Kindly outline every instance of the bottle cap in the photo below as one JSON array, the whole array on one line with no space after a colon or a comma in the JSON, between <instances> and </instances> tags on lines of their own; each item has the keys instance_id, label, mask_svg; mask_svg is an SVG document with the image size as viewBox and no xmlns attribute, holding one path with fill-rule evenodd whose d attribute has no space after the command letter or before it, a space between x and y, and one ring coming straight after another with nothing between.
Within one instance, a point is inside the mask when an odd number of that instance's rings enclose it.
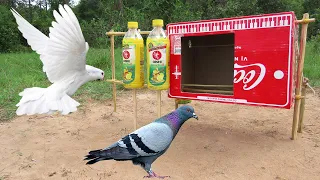
<instances>
[{"instance_id":1,"label":"bottle cap","mask_svg":"<svg viewBox=\"0 0 320 180\"><path fill-rule=\"evenodd\" d=\"M132 22L128 22L128 28L138 28L138 22L134 22L130 21Z\"/></svg>"},{"instance_id":2,"label":"bottle cap","mask_svg":"<svg viewBox=\"0 0 320 180\"><path fill-rule=\"evenodd\" d=\"M162 28L163 24L163 20L161 19L155 19L152 21L152 25L153 27L156 26L161 26Z\"/></svg>"}]
</instances>

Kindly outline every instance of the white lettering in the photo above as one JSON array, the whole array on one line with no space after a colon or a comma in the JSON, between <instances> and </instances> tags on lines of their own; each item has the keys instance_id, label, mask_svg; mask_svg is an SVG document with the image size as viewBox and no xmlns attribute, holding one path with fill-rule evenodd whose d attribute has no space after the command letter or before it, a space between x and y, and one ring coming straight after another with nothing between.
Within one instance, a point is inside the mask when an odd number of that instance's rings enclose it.
<instances>
[{"instance_id":1,"label":"white lettering","mask_svg":"<svg viewBox=\"0 0 320 180\"><path fill-rule=\"evenodd\" d=\"M245 75L245 71L243 70L239 70L241 71L234 70L234 76L237 76L238 73L240 73L240 75L239 79L235 78L234 79L234 83L237 83L241 81L241 79L242 81Z\"/></svg>"},{"instance_id":2,"label":"white lettering","mask_svg":"<svg viewBox=\"0 0 320 180\"><path fill-rule=\"evenodd\" d=\"M257 64L252 64L243 66L236 64L234 64L234 69L242 69L240 70L234 70L234 83L237 83L241 81L244 83L243 89L246 90L250 90L254 88L258 85L260 84L264 77L266 72L266 69L264 65L259 63L255 63ZM260 73L257 79L249 86L248 85L254 78L256 75L257 74L255 70L252 70L247 73L243 69L251 66L258 66L260 69ZM240 74L240 77L238 78L235 77L239 74Z\"/></svg>"},{"instance_id":3,"label":"white lettering","mask_svg":"<svg viewBox=\"0 0 320 180\"><path fill-rule=\"evenodd\" d=\"M245 56L241 56L239 57L234 57L234 60L237 61L240 59L240 61L248 61L248 58Z\"/></svg>"}]
</instances>

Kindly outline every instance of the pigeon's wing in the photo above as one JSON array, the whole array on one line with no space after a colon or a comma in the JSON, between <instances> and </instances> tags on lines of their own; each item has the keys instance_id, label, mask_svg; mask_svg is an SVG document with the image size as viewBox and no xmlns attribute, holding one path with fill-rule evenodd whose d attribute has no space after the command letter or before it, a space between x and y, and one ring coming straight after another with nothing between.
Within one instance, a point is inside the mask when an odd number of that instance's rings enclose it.
<instances>
[{"instance_id":1,"label":"pigeon's wing","mask_svg":"<svg viewBox=\"0 0 320 180\"><path fill-rule=\"evenodd\" d=\"M85 72L85 68L86 60L85 61L86 54L89 48L88 44L85 40L83 35L78 21L75 15L69 6L65 5L59 5L59 9L60 15L55 9L53 14L56 21L52 23L52 27L49 28L50 33L48 38L41 33L35 28L20 16L14 16L18 17L19 21L17 20L19 26L24 27L18 22L23 22L27 28L21 28L23 34L27 34L24 37L29 41L31 46L35 49L39 48L40 49L36 52L39 53L44 66L44 70L47 74L49 80L53 83L75 74L75 73L80 72ZM28 31L39 32L32 34L28 33ZM43 40L45 36L47 39Z\"/></svg>"},{"instance_id":2,"label":"pigeon's wing","mask_svg":"<svg viewBox=\"0 0 320 180\"><path fill-rule=\"evenodd\" d=\"M139 157L139 156L140 155L135 152L130 151L130 148L124 147L120 147L118 143L117 142L104 149L93 150L91 151L86 155L84 160L90 160L86 163L89 164L93 164L97 162L102 160L106 160L113 159L118 161L131 160L134 158Z\"/></svg>"},{"instance_id":3,"label":"pigeon's wing","mask_svg":"<svg viewBox=\"0 0 320 180\"><path fill-rule=\"evenodd\" d=\"M122 147L126 148L132 152L132 154L137 153L141 156L152 156L161 153L166 149L167 149L170 144L172 141L173 137L173 133L171 129L167 124L154 122L142 127L135 131L131 133L127 136L118 142L119 146Z\"/></svg>"}]
</instances>

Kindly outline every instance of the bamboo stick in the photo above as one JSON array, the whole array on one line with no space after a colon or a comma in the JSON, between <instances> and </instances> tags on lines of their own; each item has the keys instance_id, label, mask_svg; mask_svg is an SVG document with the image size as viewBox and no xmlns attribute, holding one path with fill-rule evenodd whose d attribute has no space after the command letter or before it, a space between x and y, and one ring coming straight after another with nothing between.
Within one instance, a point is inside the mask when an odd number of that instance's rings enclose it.
<instances>
[{"instance_id":1,"label":"bamboo stick","mask_svg":"<svg viewBox=\"0 0 320 180\"><path fill-rule=\"evenodd\" d=\"M183 88L183 91L198 92L213 93L220 93L233 94L233 91L218 90L209 90L201 89L187 88Z\"/></svg>"},{"instance_id":2,"label":"bamboo stick","mask_svg":"<svg viewBox=\"0 0 320 180\"><path fill-rule=\"evenodd\" d=\"M182 84L182 86L198 87L233 87L233 85L209 85L195 84Z\"/></svg>"},{"instance_id":3,"label":"bamboo stick","mask_svg":"<svg viewBox=\"0 0 320 180\"><path fill-rule=\"evenodd\" d=\"M292 128L292 138L290 139L294 140L297 139L297 134L298 122L300 114L301 102L301 91L302 85L301 80L302 82L302 76L304 64L305 50L307 34L308 23L303 23L305 24L302 24L301 32L300 47L300 51L298 64L297 81L296 87L295 89L296 99L295 97L294 112ZM308 13L304 13L302 21L305 22L304 19L309 19L309 15Z\"/></svg>"},{"instance_id":4,"label":"bamboo stick","mask_svg":"<svg viewBox=\"0 0 320 180\"><path fill-rule=\"evenodd\" d=\"M106 32L106 35L109 36L124 36L126 32ZM152 31L140 31L140 34L145 35L151 34L149 33Z\"/></svg>"},{"instance_id":5,"label":"bamboo stick","mask_svg":"<svg viewBox=\"0 0 320 180\"><path fill-rule=\"evenodd\" d=\"M114 37L112 34L111 38L110 43L111 41L111 51L112 67L112 80L116 81L115 80L115 64L114 49ZM113 82L113 96L114 108L114 112L116 112L116 84L117 83ZM110 31L113 32L113 30Z\"/></svg>"},{"instance_id":6,"label":"bamboo stick","mask_svg":"<svg viewBox=\"0 0 320 180\"><path fill-rule=\"evenodd\" d=\"M161 116L161 90L157 90L157 95L158 109L158 118L162 117Z\"/></svg>"},{"instance_id":7,"label":"bamboo stick","mask_svg":"<svg viewBox=\"0 0 320 180\"><path fill-rule=\"evenodd\" d=\"M302 87L301 94L303 97L301 101L300 109L300 113L298 127L298 133L302 133L303 125L304 115L305 105L306 95L306 91L307 87L308 79L304 78Z\"/></svg>"},{"instance_id":8,"label":"bamboo stick","mask_svg":"<svg viewBox=\"0 0 320 180\"><path fill-rule=\"evenodd\" d=\"M315 22L315 18L310 18L312 19L307 18L309 19L296 20L296 23L306 23Z\"/></svg>"},{"instance_id":9,"label":"bamboo stick","mask_svg":"<svg viewBox=\"0 0 320 180\"><path fill-rule=\"evenodd\" d=\"M109 31L111 32L106 32L106 35L109 36L124 36L126 32L119 32ZM296 20L296 23L306 23L315 22L315 18L309 18L311 19L307 18L309 19ZM150 34L151 31L140 31L140 34L145 35ZM194 47L196 46L191 46ZM166 33L166 30L165 31Z\"/></svg>"},{"instance_id":10,"label":"bamboo stick","mask_svg":"<svg viewBox=\"0 0 320 180\"><path fill-rule=\"evenodd\" d=\"M124 84L122 81L114 79L115 80L109 79L108 79L105 81L114 83L119 84Z\"/></svg>"},{"instance_id":11,"label":"bamboo stick","mask_svg":"<svg viewBox=\"0 0 320 180\"><path fill-rule=\"evenodd\" d=\"M137 128L137 102L136 93L136 89L133 89L133 94L134 108L134 130L138 129Z\"/></svg>"},{"instance_id":12,"label":"bamboo stick","mask_svg":"<svg viewBox=\"0 0 320 180\"><path fill-rule=\"evenodd\" d=\"M106 82L110 82L118 84L124 84L123 81L115 79L114 80L110 79L106 79ZM147 87L147 84L144 84L144 87Z\"/></svg>"}]
</instances>

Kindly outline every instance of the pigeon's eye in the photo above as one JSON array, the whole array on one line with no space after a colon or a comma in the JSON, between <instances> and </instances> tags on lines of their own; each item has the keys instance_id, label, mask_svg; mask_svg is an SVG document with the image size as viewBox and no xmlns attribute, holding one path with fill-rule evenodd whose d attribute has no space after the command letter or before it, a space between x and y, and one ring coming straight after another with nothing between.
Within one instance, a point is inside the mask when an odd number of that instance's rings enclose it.
<instances>
[{"instance_id":1,"label":"pigeon's eye","mask_svg":"<svg viewBox=\"0 0 320 180\"><path fill-rule=\"evenodd\" d=\"M191 111L188 107L187 112L191 112Z\"/></svg>"},{"instance_id":2,"label":"pigeon's eye","mask_svg":"<svg viewBox=\"0 0 320 180\"><path fill-rule=\"evenodd\" d=\"M104 75L103 71L101 74L102 75Z\"/></svg>"}]
</instances>

